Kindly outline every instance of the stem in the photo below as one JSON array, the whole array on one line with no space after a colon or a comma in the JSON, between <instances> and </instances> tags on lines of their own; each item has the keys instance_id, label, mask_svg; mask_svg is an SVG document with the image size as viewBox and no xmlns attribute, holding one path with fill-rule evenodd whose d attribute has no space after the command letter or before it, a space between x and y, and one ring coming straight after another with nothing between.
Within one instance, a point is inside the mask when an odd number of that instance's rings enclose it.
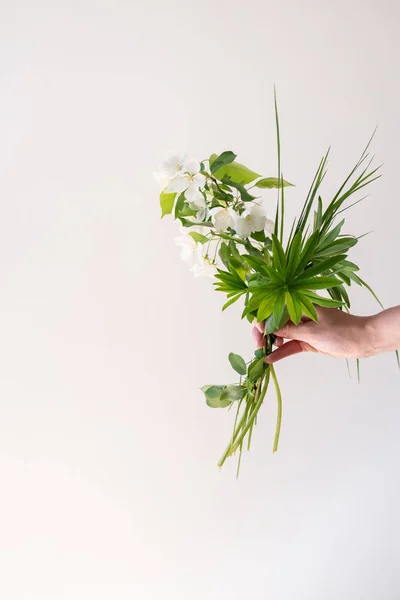
<instances>
[{"instance_id":1,"label":"stem","mask_svg":"<svg viewBox=\"0 0 400 600\"><path fill-rule=\"evenodd\" d=\"M277 419L275 436L273 448L273 453L277 452L280 434L281 425L282 417L282 400L281 391L279 385L273 365L270 365L271 373L275 388L277 396Z\"/></svg>"},{"instance_id":2,"label":"stem","mask_svg":"<svg viewBox=\"0 0 400 600\"><path fill-rule=\"evenodd\" d=\"M262 404L268 387L270 375L270 365L265 372L264 381L264 386L261 392L258 400L253 411L251 416L243 427L235 442L231 447L229 454L230 455L234 453L240 445L255 419L258 412Z\"/></svg>"}]
</instances>

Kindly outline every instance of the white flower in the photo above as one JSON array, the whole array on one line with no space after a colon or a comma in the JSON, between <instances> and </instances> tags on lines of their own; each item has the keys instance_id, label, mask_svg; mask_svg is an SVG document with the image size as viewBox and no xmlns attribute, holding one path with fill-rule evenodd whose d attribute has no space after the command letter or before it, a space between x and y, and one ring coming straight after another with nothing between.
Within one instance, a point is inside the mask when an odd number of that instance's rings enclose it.
<instances>
[{"instance_id":1,"label":"white flower","mask_svg":"<svg viewBox=\"0 0 400 600\"><path fill-rule=\"evenodd\" d=\"M168 177L172 179L179 173L186 170L188 162L191 160L185 155L173 155L163 163L162 168L164 172Z\"/></svg>"},{"instance_id":2,"label":"white flower","mask_svg":"<svg viewBox=\"0 0 400 600\"><path fill-rule=\"evenodd\" d=\"M206 220L208 216L208 210L204 196L199 190L193 202L189 202L189 206L192 210L196 210L196 220L201 222Z\"/></svg>"},{"instance_id":3,"label":"white flower","mask_svg":"<svg viewBox=\"0 0 400 600\"><path fill-rule=\"evenodd\" d=\"M171 178L166 189L167 193L180 193L185 192L185 197L188 202L194 202L198 196L200 188L204 187L206 181L206 177L200 173L200 164L196 159L187 157L180 159L180 157L174 157L165 163L164 164L164 169Z\"/></svg>"},{"instance_id":4,"label":"white flower","mask_svg":"<svg viewBox=\"0 0 400 600\"><path fill-rule=\"evenodd\" d=\"M260 204L252 203L247 205L246 210L241 215L236 217L236 221L234 227L238 235L242 237L248 237L251 233L264 230L266 219L265 210Z\"/></svg>"},{"instance_id":5,"label":"white flower","mask_svg":"<svg viewBox=\"0 0 400 600\"><path fill-rule=\"evenodd\" d=\"M226 231L229 227L234 228L235 222L235 218L236 214L231 207L217 207L210 210L210 212L214 226L217 231Z\"/></svg>"},{"instance_id":6,"label":"white flower","mask_svg":"<svg viewBox=\"0 0 400 600\"><path fill-rule=\"evenodd\" d=\"M186 190L185 191L185 197L189 203L194 201L199 194L200 187L204 187L206 180L205 176L200 173L190 174L186 176L188 181Z\"/></svg>"},{"instance_id":7,"label":"white flower","mask_svg":"<svg viewBox=\"0 0 400 600\"><path fill-rule=\"evenodd\" d=\"M188 262L192 269L195 264L201 264L202 258L202 245L194 240L193 237L187 234L183 234L175 238L175 244L181 248L180 255L183 261Z\"/></svg>"},{"instance_id":8,"label":"white flower","mask_svg":"<svg viewBox=\"0 0 400 600\"><path fill-rule=\"evenodd\" d=\"M273 234L275 229L275 222L272 220L267 218L265 224L265 232L268 233Z\"/></svg>"},{"instance_id":9,"label":"white flower","mask_svg":"<svg viewBox=\"0 0 400 600\"><path fill-rule=\"evenodd\" d=\"M192 270L195 277L203 277L201 276L214 277L217 267L217 265L207 256L201 258L201 261L193 266Z\"/></svg>"}]
</instances>

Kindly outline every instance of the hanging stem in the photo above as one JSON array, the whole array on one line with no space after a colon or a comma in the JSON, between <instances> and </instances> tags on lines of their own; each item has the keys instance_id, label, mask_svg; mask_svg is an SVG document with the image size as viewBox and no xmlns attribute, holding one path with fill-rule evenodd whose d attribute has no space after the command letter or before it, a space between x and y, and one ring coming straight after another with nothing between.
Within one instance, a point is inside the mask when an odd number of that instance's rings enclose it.
<instances>
[{"instance_id":1,"label":"hanging stem","mask_svg":"<svg viewBox=\"0 0 400 600\"><path fill-rule=\"evenodd\" d=\"M277 379L275 371L273 365L270 365L270 369L276 392L277 396L277 419L275 436L273 448L274 454L278 449L282 417L282 399L280 387Z\"/></svg>"}]
</instances>

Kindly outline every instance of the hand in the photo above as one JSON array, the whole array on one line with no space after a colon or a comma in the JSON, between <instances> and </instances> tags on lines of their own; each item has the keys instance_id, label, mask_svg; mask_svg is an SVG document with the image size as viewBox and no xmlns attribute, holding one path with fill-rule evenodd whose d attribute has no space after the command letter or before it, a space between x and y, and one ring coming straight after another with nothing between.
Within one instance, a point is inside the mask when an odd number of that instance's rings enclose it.
<instances>
[{"instance_id":1,"label":"hand","mask_svg":"<svg viewBox=\"0 0 400 600\"><path fill-rule=\"evenodd\" d=\"M375 353L373 349L372 330L370 325L372 317L358 317L336 309L316 307L319 322L312 321L305 317L297 327L291 322L275 333L277 349L266 358L266 363L273 363L292 355L302 352L315 352L335 357L348 358L361 358L369 356ZM258 347L263 347L264 331L264 323L257 323L253 329L253 335ZM285 343L285 339L290 341Z\"/></svg>"}]
</instances>

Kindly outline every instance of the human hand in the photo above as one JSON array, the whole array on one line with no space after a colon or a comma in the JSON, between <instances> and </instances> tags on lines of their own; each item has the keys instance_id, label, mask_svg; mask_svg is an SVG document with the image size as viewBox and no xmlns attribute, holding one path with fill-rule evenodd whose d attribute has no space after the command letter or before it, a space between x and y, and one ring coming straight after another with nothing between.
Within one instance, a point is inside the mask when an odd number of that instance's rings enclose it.
<instances>
[{"instance_id":1,"label":"human hand","mask_svg":"<svg viewBox=\"0 0 400 600\"><path fill-rule=\"evenodd\" d=\"M374 354L371 336L370 317L358 317L337 309L316 307L319 322L312 321L305 317L297 327L289 321L282 329L275 332L277 349L266 358L266 363L273 363L292 355L303 352L314 352L341 358L363 358ZM264 339L264 323L256 323L253 329L253 335L258 347L263 347Z\"/></svg>"}]
</instances>

